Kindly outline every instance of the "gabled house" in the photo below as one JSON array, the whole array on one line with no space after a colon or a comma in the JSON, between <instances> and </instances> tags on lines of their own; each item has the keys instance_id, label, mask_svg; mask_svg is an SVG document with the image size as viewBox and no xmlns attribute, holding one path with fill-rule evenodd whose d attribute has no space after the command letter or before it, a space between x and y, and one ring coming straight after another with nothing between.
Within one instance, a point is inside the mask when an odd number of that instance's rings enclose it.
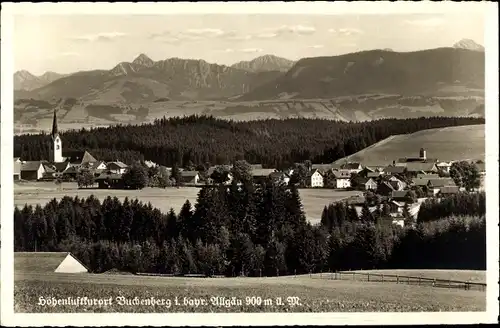
<instances>
[{"instance_id":1,"label":"gabled house","mask_svg":"<svg viewBox=\"0 0 500 328\"><path fill-rule=\"evenodd\" d=\"M356 162L354 162L350 163L342 164L341 169L349 171L351 174L354 173L358 173L362 171L363 169L362 165L361 164Z\"/></svg>"},{"instance_id":2,"label":"gabled house","mask_svg":"<svg viewBox=\"0 0 500 328\"><path fill-rule=\"evenodd\" d=\"M378 184L375 180L374 178L370 178L364 183L365 187L365 190L373 190L373 191L377 190Z\"/></svg>"},{"instance_id":3,"label":"gabled house","mask_svg":"<svg viewBox=\"0 0 500 328\"><path fill-rule=\"evenodd\" d=\"M279 183L283 183L287 185L289 184L290 178L286 173L282 172L272 172L269 176L271 180Z\"/></svg>"},{"instance_id":4,"label":"gabled house","mask_svg":"<svg viewBox=\"0 0 500 328\"><path fill-rule=\"evenodd\" d=\"M63 179L68 180L75 180L80 171L80 166L78 165L71 165L62 173Z\"/></svg>"},{"instance_id":5,"label":"gabled house","mask_svg":"<svg viewBox=\"0 0 500 328\"><path fill-rule=\"evenodd\" d=\"M20 171L20 175L21 179L26 180L38 180L42 178L44 173L45 173L45 168L43 164L45 162L41 161L22 161L21 164Z\"/></svg>"},{"instance_id":6,"label":"gabled house","mask_svg":"<svg viewBox=\"0 0 500 328\"><path fill-rule=\"evenodd\" d=\"M403 181L395 176L391 176L389 179L389 182L394 189L394 190L398 191L403 190L407 187L407 184Z\"/></svg>"},{"instance_id":7,"label":"gabled house","mask_svg":"<svg viewBox=\"0 0 500 328\"><path fill-rule=\"evenodd\" d=\"M351 186L351 173L347 170L334 170L332 171L333 175L333 184L334 188L340 189L344 189L352 187Z\"/></svg>"},{"instance_id":8,"label":"gabled house","mask_svg":"<svg viewBox=\"0 0 500 328\"><path fill-rule=\"evenodd\" d=\"M92 156L89 152L85 151L71 151L69 152L65 152L63 156L65 157L65 161L67 161L71 163L72 164L80 165L88 163L93 163L97 162L97 161L94 156Z\"/></svg>"},{"instance_id":9,"label":"gabled house","mask_svg":"<svg viewBox=\"0 0 500 328\"><path fill-rule=\"evenodd\" d=\"M128 167L126 164L119 161L113 161L115 162L110 162L106 164L106 170L110 172L111 173L119 174L123 174L127 171Z\"/></svg>"},{"instance_id":10,"label":"gabled house","mask_svg":"<svg viewBox=\"0 0 500 328\"><path fill-rule=\"evenodd\" d=\"M271 173L276 172L276 170L274 169L253 169L252 172L253 183L262 183L266 181L269 177Z\"/></svg>"},{"instance_id":11,"label":"gabled house","mask_svg":"<svg viewBox=\"0 0 500 328\"><path fill-rule=\"evenodd\" d=\"M319 171L319 170L316 169L309 172L306 178L306 184L311 187L323 187L324 185L324 180L322 175Z\"/></svg>"},{"instance_id":12,"label":"gabled house","mask_svg":"<svg viewBox=\"0 0 500 328\"><path fill-rule=\"evenodd\" d=\"M413 162L409 163L406 163L405 167L410 174L416 175L423 172L424 173L436 173L439 171L438 170L435 163L428 163Z\"/></svg>"},{"instance_id":13,"label":"gabled house","mask_svg":"<svg viewBox=\"0 0 500 328\"><path fill-rule=\"evenodd\" d=\"M181 171L180 174L180 178L182 183L189 185L195 185L199 184L200 180L199 174L198 171Z\"/></svg>"},{"instance_id":14,"label":"gabled house","mask_svg":"<svg viewBox=\"0 0 500 328\"><path fill-rule=\"evenodd\" d=\"M225 183L224 184L228 185L232 183L233 177L232 173L231 172L232 167L227 165L224 165L220 166L213 166L208 169L206 175L206 182L209 184L213 184L214 182L212 178L212 174L215 172L218 167L220 167L224 168L224 171L227 172L227 179ZM200 175L200 179L201 181L201 177Z\"/></svg>"},{"instance_id":15,"label":"gabled house","mask_svg":"<svg viewBox=\"0 0 500 328\"><path fill-rule=\"evenodd\" d=\"M456 187L455 183L454 183L453 179L449 178L441 178L437 179L429 179L427 184L427 188L433 195L437 195L442 187Z\"/></svg>"}]
</instances>

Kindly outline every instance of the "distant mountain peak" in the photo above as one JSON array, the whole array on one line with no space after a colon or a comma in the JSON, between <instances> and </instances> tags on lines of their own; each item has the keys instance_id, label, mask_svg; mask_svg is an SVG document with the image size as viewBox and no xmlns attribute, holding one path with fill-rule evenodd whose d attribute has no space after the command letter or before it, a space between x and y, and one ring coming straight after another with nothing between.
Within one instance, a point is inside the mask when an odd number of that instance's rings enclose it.
<instances>
[{"instance_id":1,"label":"distant mountain peak","mask_svg":"<svg viewBox=\"0 0 500 328\"><path fill-rule=\"evenodd\" d=\"M261 56L257 57L252 60L248 61L243 61L233 64L231 67L248 71L258 72L261 71L286 71L292 67L296 62L274 55L270 54L266 54Z\"/></svg>"},{"instance_id":2,"label":"distant mountain peak","mask_svg":"<svg viewBox=\"0 0 500 328\"><path fill-rule=\"evenodd\" d=\"M149 67L151 67L154 65L154 61L146 55L143 53L142 53L137 57L136 57L132 63L138 65Z\"/></svg>"},{"instance_id":3,"label":"distant mountain peak","mask_svg":"<svg viewBox=\"0 0 500 328\"><path fill-rule=\"evenodd\" d=\"M453 45L454 48L464 49L476 51L484 51L484 46L481 45L477 43L473 40L469 39L462 39Z\"/></svg>"}]
</instances>

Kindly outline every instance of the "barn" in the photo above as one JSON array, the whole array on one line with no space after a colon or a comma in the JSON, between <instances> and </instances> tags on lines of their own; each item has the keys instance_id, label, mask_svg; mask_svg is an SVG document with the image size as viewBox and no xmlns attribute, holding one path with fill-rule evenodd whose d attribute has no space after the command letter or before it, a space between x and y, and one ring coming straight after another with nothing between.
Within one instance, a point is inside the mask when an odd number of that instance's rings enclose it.
<instances>
[{"instance_id":1,"label":"barn","mask_svg":"<svg viewBox=\"0 0 500 328\"><path fill-rule=\"evenodd\" d=\"M16 273L52 273L50 272L59 273L88 273L89 269L72 254L68 252L14 252L14 269Z\"/></svg>"}]
</instances>

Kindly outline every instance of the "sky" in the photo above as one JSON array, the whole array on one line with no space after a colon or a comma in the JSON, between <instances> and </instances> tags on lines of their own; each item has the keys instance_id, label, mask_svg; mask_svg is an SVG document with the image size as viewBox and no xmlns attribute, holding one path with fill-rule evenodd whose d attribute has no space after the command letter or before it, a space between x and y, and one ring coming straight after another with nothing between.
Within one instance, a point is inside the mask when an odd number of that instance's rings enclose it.
<instances>
[{"instance_id":1,"label":"sky","mask_svg":"<svg viewBox=\"0 0 500 328\"><path fill-rule=\"evenodd\" d=\"M63 73L97 69L111 69L121 62L130 62L142 52L155 61L175 57L189 59L202 59L210 63L230 65L243 60L250 60L261 55L270 54L294 60L306 57L331 56L365 50L390 48L395 51L410 51L449 46L462 39L471 39L480 44L484 44L484 22L482 14L470 14L465 18L463 13L430 14L351 15L290 15L262 14L158 15L154 16L124 15L89 15L27 16L15 15L14 20L14 70L26 70L38 76L47 71Z\"/></svg>"}]
</instances>

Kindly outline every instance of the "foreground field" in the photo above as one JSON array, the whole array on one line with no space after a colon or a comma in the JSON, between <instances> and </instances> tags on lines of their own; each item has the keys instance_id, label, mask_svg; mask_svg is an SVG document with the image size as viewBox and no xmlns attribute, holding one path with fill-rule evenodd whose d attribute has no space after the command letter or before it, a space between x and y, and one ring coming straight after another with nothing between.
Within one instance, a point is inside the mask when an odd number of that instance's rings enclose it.
<instances>
[{"instance_id":1,"label":"foreground field","mask_svg":"<svg viewBox=\"0 0 500 328\"><path fill-rule=\"evenodd\" d=\"M376 311L389 312L434 311L484 311L486 306L486 294L481 292L386 283L371 283L351 281L312 279L308 276L261 278L168 278L106 275L78 275L49 273L33 275L27 274L16 274L14 302L16 312L252 312L371 312ZM39 302L39 297L61 299L78 296L90 298L111 299L111 304L99 306L79 305L42 306ZM130 301L136 297L143 300L152 298L165 300L163 305L122 305L118 303L120 296ZM239 305L224 305L223 298L229 301L233 297L242 301ZM196 299L205 301L205 305L190 303ZM212 297L219 297L219 304L213 303ZM278 305L277 298L281 298L283 305ZM259 305L252 305L258 303L259 297L263 302Z\"/></svg>"},{"instance_id":2,"label":"foreground field","mask_svg":"<svg viewBox=\"0 0 500 328\"><path fill-rule=\"evenodd\" d=\"M365 273L384 274L391 275L408 276L417 277L448 280L467 281L481 283L486 283L486 271L474 270L410 270L401 269L397 270L366 270L358 271L356 272Z\"/></svg>"},{"instance_id":3,"label":"foreground field","mask_svg":"<svg viewBox=\"0 0 500 328\"><path fill-rule=\"evenodd\" d=\"M443 161L461 160L472 159L476 160L480 159L484 160L485 152L485 125L470 125L435 129L424 130L412 134L392 136L381 141L354 154L337 161L337 163L342 163L348 161L360 162L369 165L388 165L394 160L405 157L418 156L418 152L421 147L426 148L428 158L437 158Z\"/></svg>"},{"instance_id":4,"label":"foreground field","mask_svg":"<svg viewBox=\"0 0 500 328\"><path fill-rule=\"evenodd\" d=\"M195 203L199 189L194 187L170 188L163 189L155 188L147 188L138 191L116 190L92 189L78 189L75 183L63 183L60 189L53 182L28 182L14 184L14 204L17 206L23 206L26 204L34 205L39 204L44 205L54 198L59 199L65 196L77 197L86 197L93 195L102 200L109 196L115 196L123 201L127 196L131 199L137 198L145 203L151 202L152 206L158 208L166 214L172 208L178 213L185 201L188 200L193 204ZM339 200L360 193L355 191L342 191L322 189L301 189L300 192L306 215L311 222L315 223L319 222L324 206Z\"/></svg>"}]
</instances>

